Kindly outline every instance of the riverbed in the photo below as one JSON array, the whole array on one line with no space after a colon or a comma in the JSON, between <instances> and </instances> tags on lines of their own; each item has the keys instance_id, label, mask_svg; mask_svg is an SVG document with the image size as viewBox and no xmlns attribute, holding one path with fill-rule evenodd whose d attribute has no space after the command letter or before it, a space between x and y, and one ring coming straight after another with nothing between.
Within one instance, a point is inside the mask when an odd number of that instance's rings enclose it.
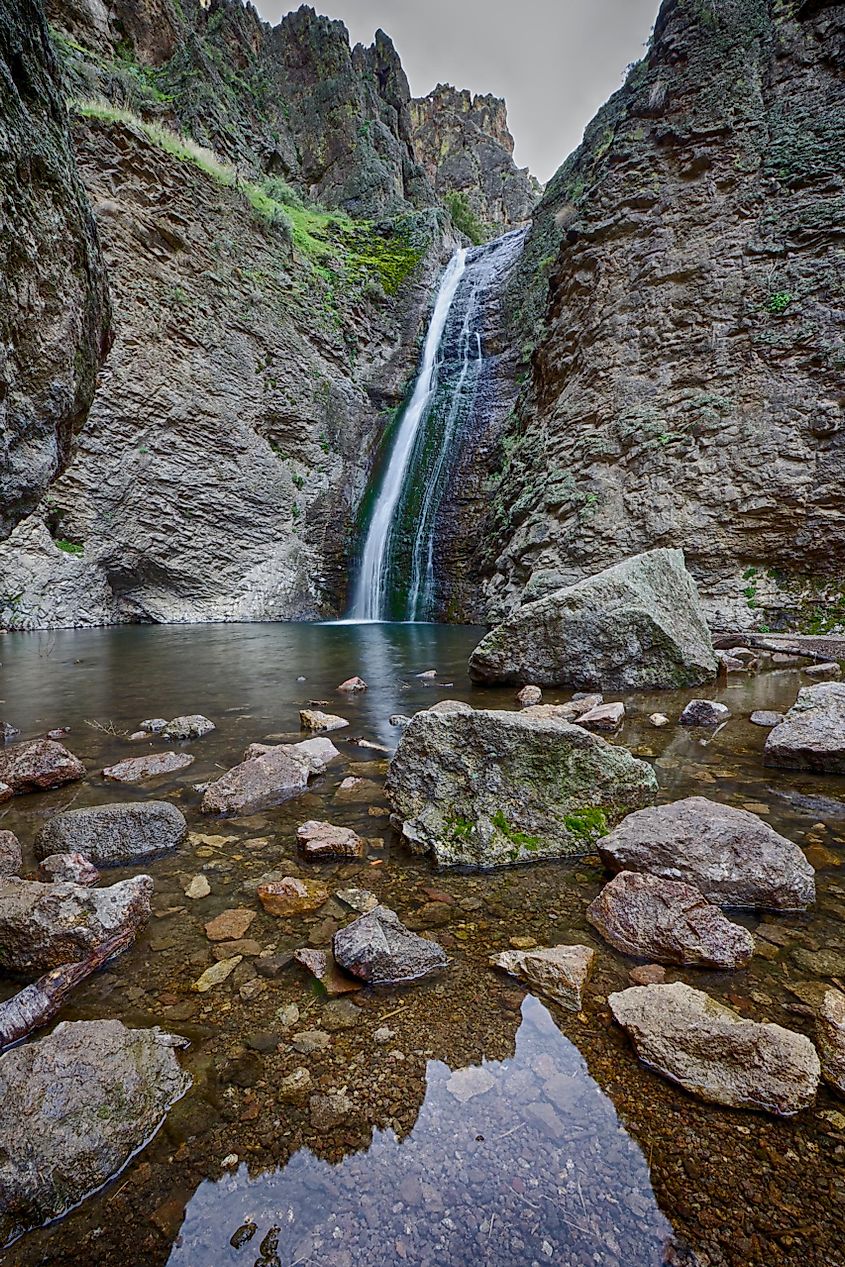
<instances>
[{"instance_id":1,"label":"riverbed","mask_svg":"<svg viewBox=\"0 0 845 1267\"><path fill-rule=\"evenodd\" d=\"M472 687L465 663L482 630L430 625L266 625L117 628L4 636L0 714L29 737L67 725L66 745L87 765L87 780L52 792L17 797L0 811L2 826L18 833L32 871L31 843L38 828L58 809L122 800L168 799L184 811L192 834L175 852L140 867L106 870L103 883L146 871L155 879L154 916L134 947L81 987L60 1019L120 1018L132 1026L159 1025L191 1042L183 1058L195 1081L153 1140L110 1185L63 1219L16 1242L1 1259L25 1267L296 1265L461 1267L473 1263L612 1267L845 1265L845 1104L823 1088L815 1107L788 1121L704 1105L641 1066L606 1008L607 993L625 986L634 963L603 944L583 916L606 878L595 856L477 875L439 872L403 847L390 827L380 784L401 731L388 720L454 697L482 707L513 707L513 691ZM705 694L729 705L733 717L715 733L679 728L676 717L695 691L625 695L627 718L614 740L655 764L663 801L696 794L750 810L804 847L817 871L818 903L802 915L733 915L758 937L750 967L734 974L670 968L666 977L699 986L753 1019L774 1021L811 1034L813 1001L845 966L845 779L763 769L764 730L747 720L754 709L786 710L807 680L796 667L769 664L762 673L737 675ZM364 887L447 948L451 964L442 976L402 989L360 990L338 1005L296 963L266 978L247 955L227 980L201 995L192 986L215 959L203 925L232 906L257 911L247 936L277 955L307 945L324 948L346 914L335 898L313 917L285 922L262 912L253 892L261 876L278 870L320 877L332 891ZM237 762L249 742L299 740L298 711L314 702L351 722L331 737L342 755L306 794L273 811L222 821L201 815L199 786ZM595 946L598 961L580 1014L565 1013L487 966L514 936ZM105 783L99 771L120 758L174 746L127 739L143 719L194 713L211 717L216 732L185 747L195 762L177 775L132 787ZM371 842L366 861L312 865L296 855L295 829L309 817L350 825ZM281 1083L298 1069L308 1069L311 1094L341 1095L348 1108L339 1122L319 1120L309 1103L284 1098ZM337 684L358 673L369 685L359 696L338 695ZM184 889L199 874L209 881L210 896L190 901ZM363 777L359 799L347 799L338 786L348 774ZM658 709L673 723L658 731L646 719ZM323 1034L315 1051L298 1035ZM564 701L569 692L544 692L546 702Z\"/></svg>"}]
</instances>

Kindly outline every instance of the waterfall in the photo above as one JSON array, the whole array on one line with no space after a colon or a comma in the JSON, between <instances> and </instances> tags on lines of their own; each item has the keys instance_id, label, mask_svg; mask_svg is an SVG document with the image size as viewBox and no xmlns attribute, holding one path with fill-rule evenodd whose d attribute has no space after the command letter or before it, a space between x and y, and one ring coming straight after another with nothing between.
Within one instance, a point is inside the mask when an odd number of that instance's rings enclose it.
<instances>
[{"instance_id":1,"label":"waterfall","mask_svg":"<svg viewBox=\"0 0 845 1267\"><path fill-rule=\"evenodd\" d=\"M395 425L384 461L374 475L367 503L368 513L362 534L363 547L348 618L361 621L430 619L432 614L437 516L447 487L456 441L472 420L472 409L485 360L482 330L487 300L499 297L502 279L519 254L526 234L520 229L475 249L459 248L451 258L439 286L413 391Z\"/></svg>"}]
</instances>

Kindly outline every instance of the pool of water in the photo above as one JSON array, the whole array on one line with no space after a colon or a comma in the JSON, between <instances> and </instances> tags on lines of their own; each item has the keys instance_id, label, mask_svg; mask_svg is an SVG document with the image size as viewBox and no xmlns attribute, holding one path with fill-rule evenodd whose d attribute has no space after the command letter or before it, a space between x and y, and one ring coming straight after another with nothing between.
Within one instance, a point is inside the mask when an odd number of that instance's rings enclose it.
<instances>
[{"instance_id":1,"label":"pool of water","mask_svg":"<svg viewBox=\"0 0 845 1267\"><path fill-rule=\"evenodd\" d=\"M511 707L512 691L473 688L464 667L480 630L426 625L280 625L149 627L7 635L0 640L0 714L29 736L69 725L67 743L89 769L86 781L52 792L15 798L0 814L28 850L39 827L56 809L124 799L169 798L185 812L192 835L175 853L147 864L156 884L153 919L131 950L77 990L64 1019L116 1016L133 1025L159 1024L188 1038L193 1088L128 1170L66 1218L17 1242L0 1257L5 1264L214 1267L218 1264L460 1267L474 1263L613 1267L796 1265L845 1267L845 1104L822 1089L816 1107L789 1121L702 1105L640 1066L605 1006L608 992L625 986L632 963L598 940L583 915L605 878L595 857L477 875L441 873L404 849L389 827L380 784L399 731L388 720L448 697L492 707ZM817 870L818 904L805 915L740 917L757 934L759 950L747 970L731 974L669 969L668 977L699 985L747 1015L811 1032L813 995L845 966L845 780L763 770L764 731L747 720L754 708L786 709L805 680L797 669L775 667L706 692L730 705L732 720L712 736L673 724L690 692L624 696L629 715L616 739L655 764L665 801L695 793L751 809L804 847ZM258 911L247 936L273 952L327 945L344 912L334 898L311 918L286 922L260 912L253 891L262 874L278 870L320 876L333 893L350 885L369 889L417 928L439 916L431 932L450 953L447 973L413 987L357 992L343 1007L324 999L297 965L268 980L247 956L228 980L202 995L191 988L215 957L202 925L233 905ZM298 710L314 701L350 719L351 727L332 736L342 756L299 800L248 818L218 821L201 815L196 787L235 763L252 740L299 738ZM518 935L546 944L581 940L599 951L582 1014L565 1013L488 968L488 957ZM213 735L186 746L196 761L178 775L133 788L104 783L99 773L109 762L168 745L127 740L143 718L203 712L218 725ZM294 829L309 816L351 825L372 841L367 861L313 866L297 859ZM365 777L365 800L349 802L337 790L349 773ZM299 1103L291 1102L283 1080L305 1068L311 1085ZM338 1120L324 1117L308 1100L312 1094L342 1097ZM368 681L368 692L347 699L335 688L354 673ZM210 896L188 901L183 890L200 873L210 881ZM319 1050L303 1054L298 1034L318 1030L327 1036ZM646 719L658 708L673 725L656 731ZM134 872L129 868L104 872L105 883Z\"/></svg>"}]
</instances>

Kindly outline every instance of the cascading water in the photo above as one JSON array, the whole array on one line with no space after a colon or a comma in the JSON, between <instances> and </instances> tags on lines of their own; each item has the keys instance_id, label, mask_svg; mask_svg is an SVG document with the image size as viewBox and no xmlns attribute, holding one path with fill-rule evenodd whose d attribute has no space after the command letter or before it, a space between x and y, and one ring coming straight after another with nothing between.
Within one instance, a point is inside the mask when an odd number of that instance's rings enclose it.
<instances>
[{"instance_id":1,"label":"cascading water","mask_svg":"<svg viewBox=\"0 0 845 1267\"><path fill-rule=\"evenodd\" d=\"M433 613L436 521L448 484L455 443L472 420L473 405L485 362L482 332L486 300L499 294L502 280L515 261L524 242L524 231L518 230L478 248L456 250L442 277L424 346L420 370L411 396L396 425L386 458L376 473L367 502L369 511L362 534L363 548L348 619L361 621L396 620L415 621L431 619Z\"/></svg>"}]
</instances>

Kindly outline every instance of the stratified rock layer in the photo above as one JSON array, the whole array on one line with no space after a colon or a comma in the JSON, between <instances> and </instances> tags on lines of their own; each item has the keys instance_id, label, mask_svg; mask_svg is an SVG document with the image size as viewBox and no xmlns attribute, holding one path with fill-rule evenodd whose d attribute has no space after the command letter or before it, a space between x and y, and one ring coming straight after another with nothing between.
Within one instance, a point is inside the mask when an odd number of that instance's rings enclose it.
<instances>
[{"instance_id":1,"label":"stratified rock layer","mask_svg":"<svg viewBox=\"0 0 845 1267\"><path fill-rule=\"evenodd\" d=\"M494 866L589 852L597 839L631 807L649 803L657 793L657 781L650 766L603 739L563 720L531 717L530 710L518 712L463 710L446 712L426 711L417 714L405 729L388 771L386 790L395 818L412 850L431 853L439 865Z\"/></svg>"},{"instance_id":2,"label":"stratified rock layer","mask_svg":"<svg viewBox=\"0 0 845 1267\"><path fill-rule=\"evenodd\" d=\"M715 678L717 663L694 583L685 566L682 551L659 549L626 560L604 571L516 610L505 622L488 633L470 657L470 673L474 680L496 682L534 682L539 684L620 690L695 686Z\"/></svg>"}]
</instances>

